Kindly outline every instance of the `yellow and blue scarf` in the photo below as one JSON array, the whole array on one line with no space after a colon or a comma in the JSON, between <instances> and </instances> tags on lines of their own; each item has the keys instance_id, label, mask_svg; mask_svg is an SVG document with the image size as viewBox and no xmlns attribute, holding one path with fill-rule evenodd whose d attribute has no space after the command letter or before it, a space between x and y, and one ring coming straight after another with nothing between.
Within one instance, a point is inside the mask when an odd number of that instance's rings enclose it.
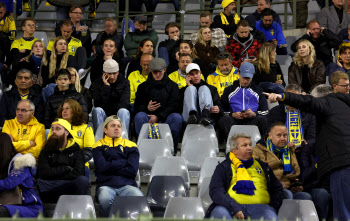
<instances>
[{"instance_id":1,"label":"yellow and blue scarf","mask_svg":"<svg viewBox=\"0 0 350 221\"><path fill-rule=\"evenodd\" d=\"M149 132L148 139L160 139L160 135L159 130L158 123L150 123L149 126Z\"/></svg>"},{"instance_id":2,"label":"yellow and blue scarf","mask_svg":"<svg viewBox=\"0 0 350 221\"><path fill-rule=\"evenodd\" d=\"M284 146L286 147L280 148L275 146L270 139L271 138L267 138L266 143L268 149L275 154L275 152L280 153L282 153L282 163L284 167L284 171L287 172L292 172L293 170L290 163L290 151L288 145Z\"/></svg>"},{"instance_id":3,"label":"yellow and blue scarf","mask_svg":"<svg viewBox=\"0 0 350 221\"><path fill-rule=\"evenodd\" d=\"M285 106L286 118L286 126L288 130L288 134L287 143L291 142L295 144L295 146L300 146L301 144L301 142L304 138L304 133L302 123L302 119L301 115L300 110L291 111L286 108L286 104Z\"/></svg>"},{"instance_id":4,"label":"yellow and blue scarf","mask_svg":"<svg viewBox=\"0 0 350 221\"><path fill-rule=\"evenodd\" d=\"M237 194L241 194L254 195L254 190L256 190L256 188L253 182L251 177L240 159L237 158L234 153L230 152L229 157L236 169L237 173L237 181L235 186L233 186L232 190L236 191ZM253 157L252 160L254 160Z\"/></svg>"},{"instance_id":5,"label":"yellow and blue scarf","mask_svg":"<svg viewBox=\"0 0 350 221\"><path fill-rule=\"evenodd\" d=\"M226 16L223 12L223 10L220 14L221 19L222 23L222 24L229 25L229 21L228 23ZM237 13L236 13L234 17L235 24L237 24L240 20L240 18ZM226 34L226 37L229 38L231 38L229 37L231 36Z\"/></svg>"}]
</instances>

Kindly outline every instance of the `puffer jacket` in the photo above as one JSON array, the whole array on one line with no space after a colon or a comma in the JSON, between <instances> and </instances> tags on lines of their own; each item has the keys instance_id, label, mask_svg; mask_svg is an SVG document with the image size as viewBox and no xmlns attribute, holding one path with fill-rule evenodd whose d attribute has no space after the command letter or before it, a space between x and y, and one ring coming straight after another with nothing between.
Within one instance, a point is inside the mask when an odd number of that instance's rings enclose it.
<instances>
[{"instance_id":1,"label":"puffer jacket","mask_svg":"<svg viewBox=\"0 0 350 221\"><path fill-rule=\"evenodd\" d=\"M231 68L231 72L228 74L222 74L219 68L220 67L217 67L215 72L211 74L207 77L207 83L217 88L220 97L221 97L223 93L225 88L232 85L234 81L238 80L239 78L238 72L238 68L235 68L232 64Z\"/></svg>"}]
</instances>

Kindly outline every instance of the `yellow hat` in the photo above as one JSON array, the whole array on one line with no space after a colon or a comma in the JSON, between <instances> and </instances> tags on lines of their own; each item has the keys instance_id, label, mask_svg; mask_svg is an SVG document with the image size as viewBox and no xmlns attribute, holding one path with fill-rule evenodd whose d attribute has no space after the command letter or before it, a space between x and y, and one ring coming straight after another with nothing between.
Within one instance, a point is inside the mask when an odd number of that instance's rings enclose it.
<instances>
[{"instance_id":1,"label":"yellow hat","mask_svg":"<svg viewBox=\"0 0 350 221\"><path fill-rule=\"evenodd\" d=\"M237 1L232 0L223 0L221 4L224 10L229 4L230 4Z\"/></svg>"},{"instance_id":2,"label":"yellow hat","mask_svg":"<svg viewBox=\"0 0 350 221\"><path fill-rule=\"evenodd\" d=\"M52 123L52 125L57 124L58 124L64 127L69 133L71 137L73 137L72 134L72 125L66 120L60 118L56 118Z\"/></svg>"}]
</instances>

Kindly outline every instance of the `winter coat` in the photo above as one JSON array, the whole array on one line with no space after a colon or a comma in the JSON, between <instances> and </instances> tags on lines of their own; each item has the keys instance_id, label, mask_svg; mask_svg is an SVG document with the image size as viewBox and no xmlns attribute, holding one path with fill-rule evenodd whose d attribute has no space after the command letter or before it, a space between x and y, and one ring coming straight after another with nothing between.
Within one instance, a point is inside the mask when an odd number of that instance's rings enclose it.
<instances>
[{"instance_id":1,"label":"winter coat","mask_svg":"<svg viewBox=\"0 0 350 221\"><path fill-rule=\"evenodd\" d=\"M277 79L277 75L280 75L283 82L282 85L284 86L286 85L281 68L278 62L277 61L274 63L270 63L270 71L268 74L263 71L264 70L259 70L259 69L256 64L255 67L255 73L253 78L253 82L257 85L258 85L262 82L267 82L276 83Z\"/></svg>"},{"instance_id":2,"label":"winter coat","mask_svg":"<svg viewBox=\"0 0 350 221\"><path fill-rule=\"evenodd\" d=\"M250 27L254 27L256 26L256 22L260 20L261 20L261 13L258 13L256 10L255 12L251 14L244 18L248 21ZM271 9L271 10L273 14L273 21L274 21L280 25L282 27L283 27L281 21L280 17L279 16L276 12Z\"/></svg>"},{"instance_id":3,"label":"winter coat","mask_svg":"<svg viewBox=\"0 0 350 221\"><path fill-rule=\"evenodd\" d=\"M135 32L128 32L125 37L124 43L124 47L126 51L126 53L128 57L135 56L138 48L141 41L145 39L149 39L152 41L153 45L153 46L155 49L158 42L158 38L157 33L153 30L146 30L141 32L140 30L136 29ZM155 50L153 50L153 55L155 55Z\"/></svg>"},{"instance_id":4,"label":"winter coat","mask_svg":"<svg viewBox=\"0 0 350 221\"><path fill-rule=\"evenodd\" d=\"M90 78L92 83L93 83L97 80L102 78L104 72L103 69L103 65L105 61L104 58L104 53L97 55L92 62L91 67ZM120 68L122 66L119 59L116 55L113 55L112 59L118 62ZM122 70L119 70L119 73L123 75L124 75Z\"/></svg>"},{"instance_id":5,"label":"winter coat","mask_svg":"<svg viewBox=\"0 0 350 221\"><path fill-rule=\"evenodd\" d=\"M197 57L202 61L206 63L207 65L211 63L217 63L216 58L216 57L220 52L220 50L215 46L211 47L208 43L206 46L201 43L197 42L194 46L194 48L196 52ZM210 55L207 55L208 54Z\"/></svg>"}]
</instances>

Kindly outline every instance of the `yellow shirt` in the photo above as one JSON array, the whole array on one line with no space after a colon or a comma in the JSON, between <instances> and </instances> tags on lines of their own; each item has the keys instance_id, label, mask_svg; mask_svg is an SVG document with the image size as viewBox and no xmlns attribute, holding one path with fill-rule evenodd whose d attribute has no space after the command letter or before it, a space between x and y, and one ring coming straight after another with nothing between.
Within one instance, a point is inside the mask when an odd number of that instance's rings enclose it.
<instances>
[{"instance_id":1,"label":"yellow shirt","mask_svg":"<svg viewBox=\"0 0 350 221\"><path fill-rule=\"evenodd\" d=\"M80 40L76 38L72 37L71 38L68 44L69 54L73 56L75 56L76 50L80 47L82 47L82 44ZM49 51L51 51L55 40L56 38L52 39L51 39L48 44L47 49Z\"/></svg>"},{"instance_id":2,"label":"yellow shirt","mask_svg":"<svg viewBox=\"0 0 350 221\"><path fill-rule=\"evenodd\" d=\"M232 67L231 71L229 74L225 75L221 73L218 67L217 67L215 72L211 74L207 77L207 83L217 88L219 96L221 97L223 93L225 88L233 84L234 81L239 79L238 70L238 69L233 66Z\"/></svg>"},{"instance_id":3,"label":"yellow shirt","mask_svg":"<svg viewBox=\"0 0 350 221\"><path fill-rule=\"evenodd\" d=\"M186 82L186 78L182 77L179 73L178 71L174 71L176 72L172 72L169 76L170 79L178 85L179 89L180 89L187 86ZM205 81L204 77L201 73L201 78L204 82Z\"/></svg>"},{"instance_id":4,"label":"yellow shirt","mask_svg":"<svg viewBox=\"0 0 350 221\"><path fill-rule=\"evenodd\" d=\"M23 37L22 38L14 40L12 44L11 45L11 50L15 48L19 50L20 52L23 49L29 50L31 51L32 50L32 46L34 42L35 41L39 39L34 38L33 40L29 41L24 40Z\"/></svg>"},{"instance_id":5,"label":"yellow shirt","mask_svg":"<svg viewBox=\"0 0 350 221\"><path fill-rule=\"evenodd\" d=\"M148 79L148 75L144 74L140 74L140 70L139 72L138 70L131 73L130 74L128 78L128 79L130 83L130 91L131 95L130 96L130 103L133 104L134 104L136 96L136 93L139 85L144 82Z\"/></svg>"},{"instance_id":6,"label":"yellow shirt","mask_svg":"<svg viewBox=\"0 0 350 221\"><path fill-rule=\"evenodd\" d=\"M0 24L0 30L8 35L10 40L13 41L17 38L15 38L16 29L16 25L13 17L11 16L6 16L5 18L1 19Z\"/></svg>"}]
</instances>

